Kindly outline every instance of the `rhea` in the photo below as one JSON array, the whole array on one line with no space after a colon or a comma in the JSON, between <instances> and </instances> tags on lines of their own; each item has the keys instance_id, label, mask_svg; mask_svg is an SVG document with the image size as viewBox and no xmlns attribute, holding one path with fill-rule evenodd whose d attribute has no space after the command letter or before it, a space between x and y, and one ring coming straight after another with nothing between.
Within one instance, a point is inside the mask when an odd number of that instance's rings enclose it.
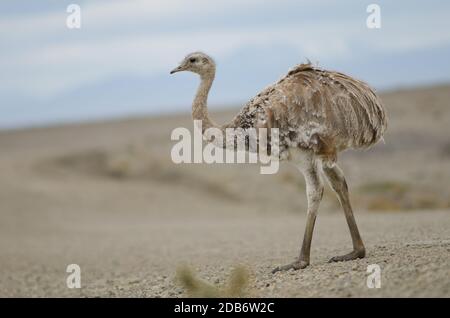
<instances>
[{"instance_id":1,"label":"rhea","mask_svg":"<svg viewBox=\"0 0 450 318\"><path fill-rule=\"evenodd\" d=\"M314 227L324 188L322 174L327 179L329 184L336 194L343 209L352 239L353 249L350 253L331 258L330 262L346 261L365 257L366 251L358 229L350 202L348 189L343 170L337 165L337 156L341 151L351 148L355 149L368 148L382 139L387 126L387 117L381 100L367 84L342 73L321 69L308 63L295 66L282 78L263 90L247 103L229 123L222 125L216 124L209 116L207 106L208 95L215 77L216 65L212 58L201 52L195 52L186 56L177 68L172 70L170 74L182 71L188 71L198 74L201 80L192 105L192 119L202 121L203 135L208 128L214 128L224 131L228 128L237 128L248 129L254 127L277 128L279 132L279 159L293 163L303 173L306 185L307 207L306 226L299 256L292 263L275 268L272 272L303 269L310 264L310 250Z\"/></svg>"}]
</instances>

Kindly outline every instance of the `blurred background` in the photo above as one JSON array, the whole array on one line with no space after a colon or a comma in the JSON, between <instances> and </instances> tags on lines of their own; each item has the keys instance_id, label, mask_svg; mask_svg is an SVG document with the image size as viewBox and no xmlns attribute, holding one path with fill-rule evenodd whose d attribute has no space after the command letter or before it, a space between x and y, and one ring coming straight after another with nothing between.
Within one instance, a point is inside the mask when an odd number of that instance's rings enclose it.
<instances>
[{"instance_id":1,"label":"blurred background","mask_svg":"<svg viewBox=\"0 0 450 318\"><path fill-rule=\"evenodd\" d=\"M214 1L198 0L186 2L181 0L162 1L32 1L19 0L0 2L0 128L7 128L145 114L173 113L179 111L187 112L197 83L191 73L169 78L168 73L187 53L199 50L206 52L215 58L218 66L217 79L210 96L211 107L224 107L245 102L267 85L279 78L291 67L308 59L324 67L344 71L366 81L378 89L390 89L414 85L429 85L450 80L450 21L448 17L450 3L438 0L428 1L376 1L381 9L381 29L368 29L366 25L368 1L351 0L343 1L265 1L263 6L259 1ZM81 7L81 29L70 29L66 26L67 6L73 2Z\"/></svg>"},{"instance_id":2,"label":"blurred background","mask_svg":"<svg viewBox=\"0 0 450 318\"><path fill-rule=\"evenodd\" d=\"M450 218L450 1L376 1L381 11L381 29L367 28L368 6L373 1L253 1L193 1L42 1L3 0L0 7L0 296L41 297L180 297L186 293L174 277L179 264L190 264L203 279L219 287L226 286L230 270L242 262L250 269L249 286L244 295L276 297L434 296L450 297L448 262ZM170 158L172 129L179 127L194 129L189 109L199 80L192 73L168 74L187 54L200 49L217 60L217 77L210 94L211 116L220 123L230 120L245 102L285 74L290 67L306 61L362 79L378 90L390 118L384 142L366 151L348 151L339 155L339 163L345 172L356 217L368 254L361 260L327 265L329 257L350 252L351 240L340 205L331 189L326 188L316 225L312 247L311 266L302 271L271 276L271 269L296 257L305 224L306 204L304 179L293 165L283 164L276 175L261 175L258 164L174 164ZM368 289L365 283L368 264L380 264L383 277L381 289ZM68 289L65 283L67 264L79 264L82 274L81 289ZM71 29L66 26L68 4L76 3L81 9L81 29Z\"/></svg>"}]
</instances>

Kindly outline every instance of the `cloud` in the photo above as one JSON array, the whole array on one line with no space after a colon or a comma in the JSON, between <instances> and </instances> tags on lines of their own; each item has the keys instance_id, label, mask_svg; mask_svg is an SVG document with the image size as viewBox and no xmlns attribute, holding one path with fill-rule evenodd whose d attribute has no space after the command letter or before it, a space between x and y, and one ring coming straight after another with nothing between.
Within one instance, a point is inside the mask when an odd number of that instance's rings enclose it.
<instances>
[{"instance_id":1,"label":"cloud","mask_svg":"<svg viewBox=\"0 0 450 318\"><path fill-rule=\"evenodd\" d=\"M255 0L248 0L244 2L236 0L220 1L196 0L187 2L183 0L172 0L168 1L160 0L137 0L131 1L112 0L108 1L91 1L83 3L81 7L83 27L94 33L103 32L107 33L111 30L119 31L143 22L149 25L161 23L176 24L180 18L191 17L199 17L211 15L223 14L238 7L244 9L255 5L259 2ZM68 15L65 5L61 5L60 9L46 12L40 12L36 14L30 13L22 15L3 16L0 22L0 34L3 40L20 40L41 37L45 39L67 30L65 22Z\"/></svg>"},{"instance_id":2,"label":"cloud","mask_svg":"<svg viewBox=\"0 0 450 318\"><path fill-rule=\"evenodd\" d=\"M300 55L316 60L336 61L354 58L351 45L365 45L368 49L386 52L399 52L426 47L437 47L450 41L450 23L444 10L426 11L419 10L395 14L388 10L388 5L382 5L383 26L381 30L368 30L365 26L366 9L361 5L361 13L343 17L342 12L348 12L348 7L328 1L310 2L288 2L281 4L276 0L265 1L262 12L260 0L242 1L237 0L221 1L198 0L189 2L182 0L160 1L95 1L82 3L82 30L68 30L65 26L66 13L64 6L60 10L4 18L0 20L2 44L0 67L3 73L0 82L0 90L20 92L38 98L45 99L85 85L123 74L152 75L165 72L172 67L188 52L202 50L221 60L244 47L281 47L288 46L296 49ZM265 12L270 17L270 10L283 10L286 17L270 21L255 19L253 23L236 22L233 18L238 11L249 17ZM303 10L297 14L305 18L310 10L323 10L325 18L319 15L316 20L297 19L289 13L299 5ZM230 21L226 24L215 24L214 19Z\"/></svg>"},{"instance_id":3,"label":"cloud","mask_svg":"<svg viewBox=\"0 0 450 318\"><path fill-rule=\"evenodd\" d=\"M54 43L37 47L31 51L16 54L13 59L4 59L0 64L1 68L10 75L8 79L4 84L8 86L16 86L20 84L31 94L51 95L73 86L121 73L151 74L161 72L166 72L168 67L174 66L187 53L201 49L219 59L232 53L245 45L259 46L263 45L290 44L308 55L318 57L331 53L337 56L347 53L345 43L341 40L331 38L321 45L314 40L315 36L305 27L300 27L292 25L277 27L258 27L243 29L215 29L147 35L125 35L117 37L96 40ZM316 28L315 33L319 32Z\"/></svg>"}]
</instances>

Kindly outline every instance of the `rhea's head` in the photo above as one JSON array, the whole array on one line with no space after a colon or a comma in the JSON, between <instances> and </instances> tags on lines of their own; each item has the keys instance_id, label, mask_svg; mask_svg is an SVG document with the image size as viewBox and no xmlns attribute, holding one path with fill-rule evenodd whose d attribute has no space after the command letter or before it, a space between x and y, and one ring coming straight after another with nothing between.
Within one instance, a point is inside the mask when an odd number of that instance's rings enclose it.
<instances>
[{"instance_id":1,"label":"rhea's head","mask_svg":"<svg viewBox=\"0 0 450 318\"><path fill-rule=\"evenodd\" d=\"M214 75L215 71L215 63L213 59L204 53L200 52L195 52L187 55L180 64L180 65L171 71L170 74L182 71L188 71L199 74L201 76Z\"/></svg>"}]
</instances>

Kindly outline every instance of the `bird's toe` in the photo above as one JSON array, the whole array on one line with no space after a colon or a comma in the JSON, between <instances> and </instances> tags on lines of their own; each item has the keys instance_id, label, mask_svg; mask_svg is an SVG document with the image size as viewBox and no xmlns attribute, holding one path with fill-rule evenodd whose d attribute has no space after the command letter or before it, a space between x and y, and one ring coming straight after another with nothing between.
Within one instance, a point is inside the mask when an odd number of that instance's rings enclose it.
<instances>
[{"instance_id":1,"label":"bird's toe","mask_svg":"<svg viewBox=\"0 0 450 318\"><path fill-rule=\"evenodd\" d=\"M309 264L309 262L298 260L297 260L293 262L292 263L274 268L272 271L273 274L280 271L288 271L292 269L293 270L297 270L306 268Z\"/></svg>"},{"instance_id":2,"label":"bird's toe","mask_svg":"<svg viewBox=\"0 0 450 318\"><path fill-rule=\"evenodd\" d=\"M354 260L360 258L364 258L365 256L365 250L356 250L344 255L332 257L329 261L329 263L336 262L347 261Z\"/></svg>"}]
</instances>

